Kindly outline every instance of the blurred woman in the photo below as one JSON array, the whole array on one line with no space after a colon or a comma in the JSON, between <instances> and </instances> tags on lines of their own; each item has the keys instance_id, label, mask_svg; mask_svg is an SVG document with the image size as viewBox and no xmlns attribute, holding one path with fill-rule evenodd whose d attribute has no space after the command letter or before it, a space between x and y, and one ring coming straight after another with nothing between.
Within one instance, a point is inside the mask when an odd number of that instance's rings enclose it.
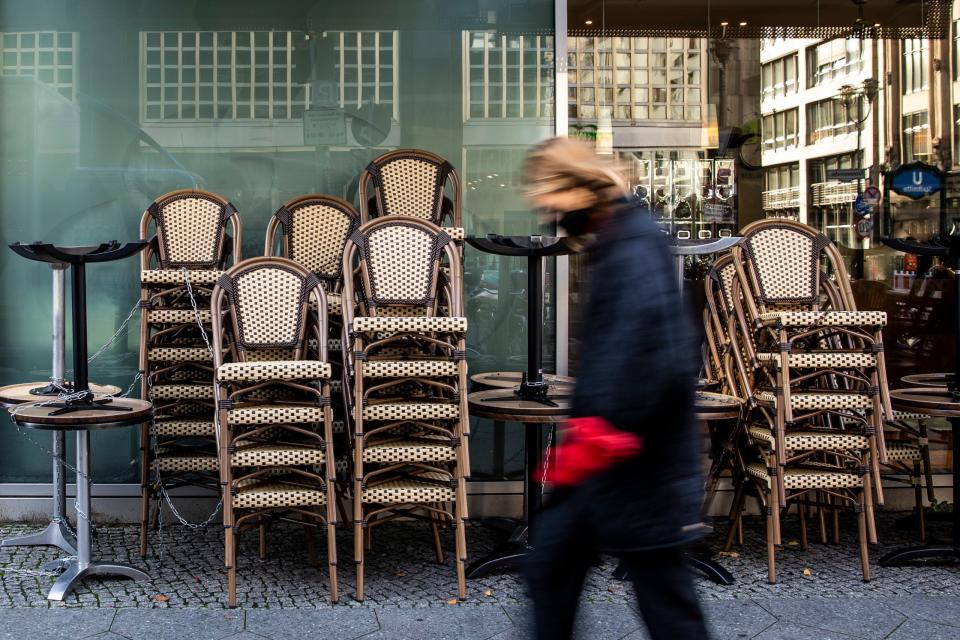
<instances>
[{"instance_id":1,"label":"blurred woman","mask_svg":"<svg viewBox=\"0 0 960 640\"><path fill-rule=\"evenodd\" d=\"M628 198L628 185L612 163L596 155L587 143L558 137L541 144L530 153L525 166L526 196L536 210L555 216L558 225L583 246L588 268L580 353L570 419L564 426L562 442L545 464L554 495L537 523L526 571L534 607L536 638L555 640L571 637L584 576L601 553L618 556L629 572L643 617L653 640L708 638L692 579L682 557L682 548L702 532L699 510L702 492L692 409L697 353L694 336L673 275L673 264L665 238L647 211Z\"/></svg>"}]
</instances>

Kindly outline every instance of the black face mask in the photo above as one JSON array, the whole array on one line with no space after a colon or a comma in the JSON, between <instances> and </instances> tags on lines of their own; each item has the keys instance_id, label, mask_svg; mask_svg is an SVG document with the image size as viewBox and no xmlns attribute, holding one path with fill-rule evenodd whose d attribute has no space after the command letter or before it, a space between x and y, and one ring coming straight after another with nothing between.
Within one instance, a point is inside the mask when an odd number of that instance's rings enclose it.
<instances>
[{"instance_id":1,"label":"black face mask","mask_svg":"<svg viewBox=\"0 0 960 640\"><path fill-rule=\"evenodd\" d=\"M582 208L563 213L556 224L563 229L571 236L580 236L584 235L588 232L591 220L592 208Z\"/></svg>"}]
</instances>

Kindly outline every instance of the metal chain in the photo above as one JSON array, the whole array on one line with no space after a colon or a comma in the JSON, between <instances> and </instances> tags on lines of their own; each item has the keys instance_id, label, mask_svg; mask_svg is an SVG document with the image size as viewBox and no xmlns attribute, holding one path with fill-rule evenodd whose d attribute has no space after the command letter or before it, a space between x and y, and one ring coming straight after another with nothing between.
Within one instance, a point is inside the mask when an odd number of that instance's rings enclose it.
<instances>
[{"instance_id":1,"label":"metal chain","mask_svg":"<svg viewBox=\"0 0 960 640\"><path fill-rule=\"evenodd\" d=\"M140 308L140 301L138 300L131 309L127 316L116 331L107 342L96 351L93 355L88 358L88 363L91 363L101 355L114 344L125 331L131 320Z\"/></svg>"},{"instance_id":2,"label":"metal chain","mask_svg":"<svg viewBox=\"0 0 960 640\"><path fill-rule=\"evenodd\" d=\"M60 563L60 569L52 571L44 570L24 569L9 567L0 567L0 575L6 576L8 574L13 574L25 578L35 577L33 578L54 577L59 576L62 571L64 566L71 561L77 559L76 556L66 556L55 560Z\"/></svg>"},{"instance_id":3,"label":"metal chain","mask_svg":"<svg viewBox=\"0 0 960 640\"><path fill-rule=\"evenodd\" d=\"M201 335L209 352L214 353L210 341L203 325L201 315L199 311L196 299L194 295L188 271L185 267L181 267L181 271L184 277L187 291L194 314L196 322L200 330Z\"/></svg>"},{"instance_id":4,"label":"metal chain","mask_svg":"<svg viewBox=\"0 0 960 640\"><path fill-rule=\"evenodd\" d=\"M556 429L556 425L553 426L548 433L548 440L544 455L544 462L542 466L543 468L540 481L540 499L543 499L547 478L551 452L554 436Z\"/></svg>"}]
</instances>

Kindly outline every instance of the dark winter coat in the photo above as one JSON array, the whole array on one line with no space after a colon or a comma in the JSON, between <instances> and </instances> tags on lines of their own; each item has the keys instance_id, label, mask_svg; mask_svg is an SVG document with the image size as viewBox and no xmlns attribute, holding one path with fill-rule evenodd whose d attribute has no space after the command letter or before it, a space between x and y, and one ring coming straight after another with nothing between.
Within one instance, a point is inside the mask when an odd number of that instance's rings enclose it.
<instances>
[{"instance_id":1,"label":"dark winter coat","mask_svg":"<svg viewBox=\"0 0 960 640\"><path fill-rule=\"evenodd\" d=\"M598 549L609 552L637 550L679 545L698 537L703 486L700 474L702 462L693 419L694 376L697 370L697 349L688 310L683 306L667 241L646 210L625 203L608 219L587 251L588 262L587 303L583 309L582 339L571 416L601 416L618 429L639 434L645 442L641 454L604 471L574 488L566 499L577 500L595 533Z\"/></svg>"}]
</instances>

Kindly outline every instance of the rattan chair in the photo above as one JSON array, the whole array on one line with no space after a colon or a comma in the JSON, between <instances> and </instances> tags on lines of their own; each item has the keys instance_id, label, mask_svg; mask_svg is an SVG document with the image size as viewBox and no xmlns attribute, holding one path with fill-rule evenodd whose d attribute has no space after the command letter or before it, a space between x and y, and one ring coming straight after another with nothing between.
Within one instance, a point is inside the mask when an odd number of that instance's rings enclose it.
<instances>
[{"instance_id":1,"label":"rattan chair","mask_svg":"<svg viewBox=\"0 0 960 640\"><path fill-rule=\"evenodd\" d=\"M396 216L376 219L361 226L352 237L344 256L344 274L357 270L356 278L344 279L343 306L348 377L353 392L349 396L354 435L354 487L355 557L357 565L357 600L364 599L364 555L371 542L371 528L400 516L420 518L432 524L437 562L444 561L437 526L447 521L454 525L459 598L466 597L464 566L467 553L465 522L467 516L465 478L470 474L467 450L468 421L466 402L467 374L465 352L466 318L462 317L460 260L448 234L429 221ZM451 277L441 284L440 261L449 268ZM450 315L438 315L445 308Z\"/></svg>"},{"instance_id":2,"label":"rattan chair","mask_svg":"<svg viewBox=\"0 0 960 640\"><path fill-rule=\"evenodd\" d=\"M826 542L825 511L833 511L835 536L838 536L837 507L850 505L857 514L859 551L864 581L871 579L867 541L875 533L867 459L870 453L869 437L859 432L825 429L819 424L808 422L803 429L792 430L780 439L774 437L770 418L762 402L757 402L750 370L743 363L730 369L736 374L734 384L740 397L747 398L751 412L738 434L739 440L735 445L739 473L733 476L735 490L729 518L730 524L725 549L729 550L738 532L742 544L742 513L748 494L756 496L765 517L768 571L768 582L776 582L776 545L781 544L781 513L796 505L801 525L801 549L807 549L806 513L809 506L816 506L820 520L821 542ZM730 322L729 327L730 353L734 359L744 359L749 336L743 336L738 322Z\"/></svg>"},{"instance_id":3,"label":"rattan chair","mask_svg":"<svg viewBox=\"0 0 960 640\"><path fill-rule=\"evenodd\" d=\"M326 295L328 310L328 352L333 371L331 382L331 402L334 417L333 426L337 454L336 465L340 483L338 494L341 498L350 497L352 485L349 479L350 441L346 426L346 411L343 396L343 361L340 347L342 328L340 292L343 280L342 266L344 249L348 240L359 224L359 214L347 201L331 196L312 193L293 199L281 206L271 219L267 228L264 256L277 255L291 259L307 269L319 278ZM346 512L338 501L338 507L344 520L348 519Z\"/></svg>"},{"instance_id":4,"label":"rattan chair","mask_svg":"<svg viewBox=\"0 0 960 640\"><path fill-rule=\"evenodd\" d=\"M781 467L785 464L786 432L815 423L825 428L842 429L859 422L861 431L867 435L871 450L869 461L878 503L883 503L879 464L886 461L883 433L883 417L890 414L881 332L887 317L880 311L856 311L843 263L834 247L826 238L808 226L788 220L766 220L751 224L743 230L744 240L732 251L738 278L734 281L734 299L742 332L749 335L745 349L761 379L754 384L753 396L769 425ZM832 282L824 277L819 265L825 258L837 276ZM785 495L781 493L781 504L785 506Z\"/></svg>"},{"instance_id":5,"label":"rattan chair","mask_svg":"<svg viewBox=\"0 0 960 640\"><path fill-rule=\"evenodd\" d=\"M237 572L237 549L240 535L245 529L259 527L263 549L264 523L271 519L286 519L295 514L303 524L326 528L331 601L338 601L336 562L336 498L330 393L331 365L326 361L327 303L318 278L298 264L285 258L267 257L243 261L222 275L212 293L215 381L214 387L218 410L217 435L225 530L225 558L228 571L228 605L236 606ZM316 341L316 358L310 358L310 339ZM310 313L311 302L317 311Z\"/></svg>"},{"instance_id":6,"label":"rattan chair","mask_svg":"<svg viewBox=\"0 0 960 640\"><path fill-rule=\"evenodd\" d=\"M161 499L168 491L181 486L203 487L219 493L216 450L214 442L213 357L208 338L211 328L210 295L212 287L229 262L240 258L241 224L235 208L221 196L204 191L181 190L158 197L148 208L141 219L140 237L150 243L140 256L141 311L140 367L143 397L155 403L155 419L141 428L141 555L146 555L149 523L160 518ZM155 500L156 506L151 519L151 505Z\"/></svg>"}]
</instances>

